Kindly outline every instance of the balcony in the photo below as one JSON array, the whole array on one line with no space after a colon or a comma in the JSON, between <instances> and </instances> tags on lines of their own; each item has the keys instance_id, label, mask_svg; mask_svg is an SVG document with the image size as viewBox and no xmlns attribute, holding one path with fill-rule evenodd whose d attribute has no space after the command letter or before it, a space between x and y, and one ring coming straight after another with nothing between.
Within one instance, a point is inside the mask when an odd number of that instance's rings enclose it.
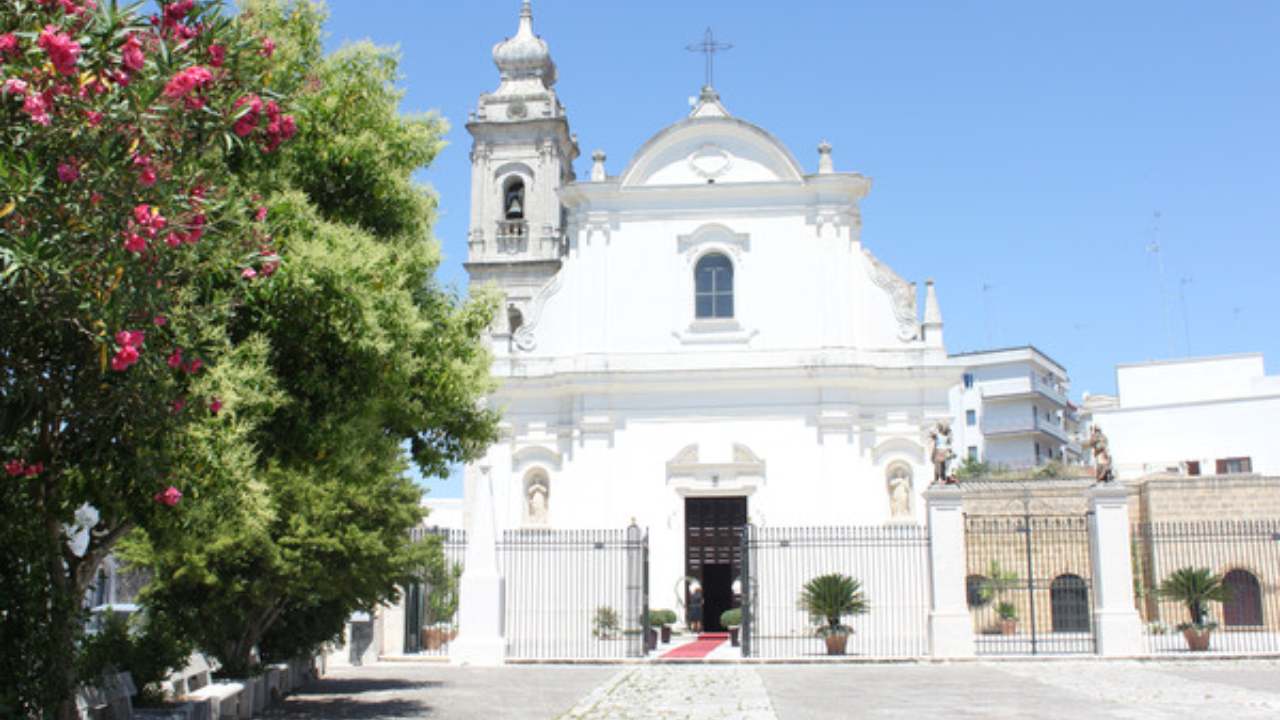
<instances>
[{"instance_id":1,"label":"balcony","mask_svg":"<svg viewBox=\"0 0 1280 720\"><path fill-rule=\"evenodd\" d=\"M528 228L526 220L501 220L497 222L496 238L498 253L521 253L527 248L528 234Z\"/></svg>"},{"instance_id":2,"label":"balcony","mask_svg":"<svg viewBox=\"0 0 1280 720\"><path fill-rule=\"evenodd\" d=\"M985 399L1009 399L1027 397L1038 394L1063 407L1067 406L1067 396L1056 384L1050 383L1037 376L1027 375L1027 376L984 382L980 384L981 396Z\"/></svg>"},{"instance_id":3,"label":"balcony","mask_svg":"<svg viewBox=\"0 0 1280 720\"><path fill-rule=\"evenodd\" d=\"M1053 422L1037 416L1036 418L1023 418L992 421L984 418L981 424L983 434L989 436L1030 434L1040 432L1048 435L1063 443L1068 443L1070 439L1066 431L1059 425Z\"/></svg>"}]
</instances>

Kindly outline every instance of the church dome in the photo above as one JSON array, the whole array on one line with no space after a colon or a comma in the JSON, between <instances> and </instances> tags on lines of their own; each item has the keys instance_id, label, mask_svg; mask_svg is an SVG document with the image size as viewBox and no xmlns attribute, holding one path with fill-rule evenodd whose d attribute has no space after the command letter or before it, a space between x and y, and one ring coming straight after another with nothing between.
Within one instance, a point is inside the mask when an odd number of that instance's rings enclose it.
<instances>
[{"instance_id":1,"label":"church dome","mask_svg":"<svg viewBox=\"0 0 1280 720\"><path fill-rule=\"evenodd\" d=\"M545 87L550 88L556 83L556 69L546 42L534 34L532 26L532 13L530 0L525 0L522 5L518 30L515 36L507 39L495 45L492 53L493 59L501 74L503 81L530 79L539 79Z\"/></svg>"}]
</instances>

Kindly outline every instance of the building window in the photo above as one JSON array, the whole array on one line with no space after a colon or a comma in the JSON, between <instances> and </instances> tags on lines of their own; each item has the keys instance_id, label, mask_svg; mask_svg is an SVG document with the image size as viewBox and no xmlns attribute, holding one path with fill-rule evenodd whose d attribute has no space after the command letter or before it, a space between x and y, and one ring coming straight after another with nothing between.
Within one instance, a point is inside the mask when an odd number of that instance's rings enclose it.
<instances>
[{"instance_id":1,"label":"building window","mask_svg":"<svg viewBox=\"0 0 1280 720\"><path fill-rule=\"evenodd\" d=\"M968 446L967 451L967 459L973 462L978 462L979 459L977 446Z\"/></svg>"},{"instance_id":2,"label":"building window","mask_svg":"<svg viewBox=\"0 0 1280 720\"><path fill-rule=\"evenodd\" d=\"M1088 587L1086 582L1075 574L1063 574L1052 580L1050 587L1050 604L1053 632L1088 632L1090 628L1089 615Z\"/></svg>"},{"instance_id":3,"label":"building window","mask_svg":"<svg viewBox=\"0 0 1280 720\"><path fill-rule=\"evenodd\" d=\"M974 383L974 375L971 373L964 373L963 378L963 384L964 388L968 389L973 387Z\"/></svg>"},{"instance_id":4,"label":"building window","mask_svg":"<svg viewBox=\"0 0 1280 720\"><path fill-rule=\"evenodd\" d=\"M726 255L711 252L700 259L695 267L695 318L732 318L734 314L733 279L734 272L732 264Z\"/></svg>"},{"instance_id":5,"label":"building window","mask_svg":"<svg viewBox=\"0 0 1280 720\"><path fill-rule=\"evenodd\" d=\"M976 425L976 410L970 409L966 411L966 425L971 427Z\"/></svg>"},{"instance_id":6,"label":"building window","mask_svg":"<svg viewBox=\"0 0 1280 720\"><path fill-rule=\"evenodd\" d=\"M1261 586L1258 578L1247 570L1233 569L1224 576L1223 584L1228 590L1229 599L1223 602L1223 617L1225 625L1232 626L1259 627L1263 625L1263 614Z\"/></svg>"},{"instance_id":7,"label":"building window","mask_svg":"<svg viewBox=\"0 0 1280 720\"><path fill-rule=\"evenodd\" d=\"M1199 461L1186 461L1186 474L1189 476L1199 476L1201 473L1201 466Z\"/></svg>"},{"instance_id":8,"label":"building window","mask_svg":"<svg viewBox=\"0 0 1280 720\"><path fill-rule=\"evenodd\" d=\"M1217 474L1243 474L1252 472L1251 462L1251 458L1247 457L1217 459L1216 466Z\"/></svg>"}]
</instances>

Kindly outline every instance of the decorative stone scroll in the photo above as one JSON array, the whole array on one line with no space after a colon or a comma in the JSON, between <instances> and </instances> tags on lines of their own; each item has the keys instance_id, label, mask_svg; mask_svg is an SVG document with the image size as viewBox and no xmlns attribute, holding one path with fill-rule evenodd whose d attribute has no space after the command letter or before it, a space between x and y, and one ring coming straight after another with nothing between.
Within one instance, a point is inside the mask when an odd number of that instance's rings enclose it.
<instances>
[{"instance_id":1,"label":"decorative stone scroll","mask_svg":"<svg viewBox=\"0 0 1280 720\"><path fill-rule=\"evenodd\" d=\"M895 318L898 324L898 339L907 342L919 339L920 331L919 327L916 295L912 285L879 260L869 250L862 248L868 261L869 275L874 283L889 294Z\"/></svg>"}]
</instances>

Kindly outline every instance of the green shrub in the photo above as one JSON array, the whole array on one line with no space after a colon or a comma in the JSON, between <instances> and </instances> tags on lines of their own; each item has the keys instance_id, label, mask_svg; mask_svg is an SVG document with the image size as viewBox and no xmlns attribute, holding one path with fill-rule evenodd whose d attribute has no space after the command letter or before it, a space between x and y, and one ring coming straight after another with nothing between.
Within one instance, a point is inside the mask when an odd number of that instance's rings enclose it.
<instances>
[{"instance_id":1,"label":"green shrub","mask_svg":"<svg viewBox=\"0 0 1280 720\"><path fill-rule=\"evenodd\" d=\"M739 607L724 611L720 616L720 622L723 627L736 627L742 625L742 613Z\"/></svg>"},{"instance_id":2,"label":"green shrub","mask_svg":"<svg viewBox=\"0 0 1280 720\"><path fill-rule=\"evenodd\" d=\"M191 643L169 623L145 613L136 613L130 616L114 613L107 616L99 632L83 639L77 659L77 676L92 684L104 674L129 671L139 692L136 704L144 706L161 704L164 699L161 684L169 674L185 666L193 649Z\"/></svg>"},{"instance_id":3,"label":"green shrub","mask_svg":"<svg viewBox=\"0 0 1280 720\"><path fill-rule=\"evenodd\" d=\"M618 632L620 624L618 613L614 608L607 606L601 606L597 608L593 617L593 625L592 636L598 639L610 639Z\"/></svg>"},{"instance_id":4,"label":"green shrub","mask_svg":"<svg viewBox=\"0 0 1280 720\"><path fill-rule=\"evenodd\" d=\"M650 611L649 615L650 621L650 625L656 627L675 624L678 620L678 616L673 610L667 609L656 609Z\"/></svg>"}]
</instances>

